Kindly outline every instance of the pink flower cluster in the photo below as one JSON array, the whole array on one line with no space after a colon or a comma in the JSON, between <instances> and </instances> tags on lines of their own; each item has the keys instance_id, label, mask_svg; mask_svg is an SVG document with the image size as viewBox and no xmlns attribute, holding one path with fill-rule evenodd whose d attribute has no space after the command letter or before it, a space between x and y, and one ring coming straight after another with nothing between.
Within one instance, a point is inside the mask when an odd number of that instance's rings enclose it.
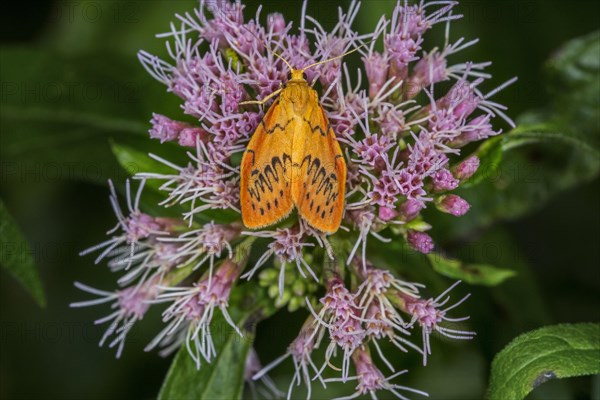
<instances>
[{"instance_id":1,"label":"pink flower cluster","mask_svg":"<svg viewBox=\"0 0 600 400\"><path fill-rule=\"evenodd\" d=\"M403 352L409 352L408 347L422 355L424 364L431 353L430 334L435 331L447 337L455 339L471 339L476 333L464 330L451 328L445 324L465 321L469 317L451 318L446 313L464 302L469 296L464 297L452 306L445 306L451 298L446 294L458 284L457 282L435 299L425 299L420 296L421 285L404 281L393 276L389 271L375 268L369 265L365 270L360 267L362 283L352 293L336 272L326 278L326 292L316 309L307 301L311 313L297 337L290 345L286 353L255 374L254 379L260 378L291 355L296 372L288 390L289 399L294 385L305 384L310 398L312 380L318 380L326 388L326 382L358 380L355 396L379 390L388 390L402 398L395 390L402 389L423 394L423 392L389 383L389 381L408 371L397 371L381 349L379 342L383 340L392 343ZM379 357L393 375L386 378L371 360L370 345L377 351ZM313 360L313 352L320 347L324 339L327 343L322 367L318 367ZM423 342L420 347L410 341L410 331L418 327L422 332ZM339 378L322 379L326 367L342 372ZM341 354L341 369L335 366L335 360L338 350ZM351 362L355 365L356 376L349 376Z\"/></svg>"},{"instance_id":2,"label":"pink flower cluster","mask_svg":"<svg viewBox=\"0 0 600 400\"><path fill-rule=\"evenodd\" d=\"M127 213L122 212L113 184L110 197L118 222L108 240L83 252L102 251L95 262L107 259L110 270L124 272L118 280L119 290L108 292L77 283L77 287L99 298L71 304L76 307L112 302L114 311L96 323L111 322L101 343L114 336L108 345L117 347L120 356L127 333L153 306L170 303L162 312L165 327L146 349L161 348L164 355L184 344L197 367L213 359L217 351L210 337L210 324L217 309L236 332L243 334L228 313L230 295L241 279L252 279L259 269L278 268L278 290L280 298L293 292L285 278L286 264L294 265L303 279L314 280L325 288L325 295L318 300L311 294L301 300L312 312L286 353L261 370L255 354L247 362L250 377L263 380L272 393L278 392L265 374L290 355L296 369L288 393L290 398L293 386L304 384L311 396L311 381L357 380L355 396L386 389L402 399L401 390L423 393L391 382L399 373L380 348L379 341L389 341L404 353L411 349L422 354L425 363L431 351L430 336L433 331L454 339L470 339L474 333L449 326L465 319L450 319L446 313L464 300L447 307L447 292L429 300L421 297L422 285L403 281L385 267L374 267L366 248L369 235L387 243L394 234L418 252L429 253L436 247L421 212L429 207L458 218L468 212L471 204L453 192L471 178L481 163L476 155L462 154L465 145L502 133L491 125L498 116L512 127L503 107L489 98L513 82L514 78L485 94L480 88L492 76L485 72L489 62L451 64L448 58L478 41L451 40L449 23L462 17L454 13L456 2L447 0L414 3L398 0L390 16L382 16L372 33L362 34L352 28L361 3L353 1L347 10L338 10L337 23L328 31L309 14L304 0L297 25L277 13L246 18L241 1L201 0L197 9L177 17L169 32L158 36L167 39L168 61L141 50L138 57L146 70L180 100L185 119L153 113L149 129L150 139L178 143L187 162L178 164L156 155L150 155L170 169L169 173L149 171L134 176L141 184L135 196L126 184ZM266 98L286 83L289 71L282 58L298 70L313 63L338 57L351 50L359 51L361 60L359 71L352 71L341 57L306 70L308 82L318 90L320 101L341 144L348 168L344 217L339 232L328 235L313 229L295 213L276 226L256 231L245 230L240 215L239 189L240 157L267 109L243 102ZM153 216L140 210L143 186L151 180L164 196L159 205L184 210L178 219ZM425 51L427 33L436 25L446 29L445 42ZM371 359L371 348L393 374L386 378ZM326 341L323 365L315 365L313 351ZM340 378L324 377L341 354ZM422 331L422 345L413 344L408 334L416 328ZM249 247L261 245L260 256L248 259ZM316 264L314 254L324 254L330 263ZM239 260L234 254L243 247L246 255ZM182 287L184 281L196 283ZM351 377L352 364L357 375Z\"/></svg>"}]
</instances>

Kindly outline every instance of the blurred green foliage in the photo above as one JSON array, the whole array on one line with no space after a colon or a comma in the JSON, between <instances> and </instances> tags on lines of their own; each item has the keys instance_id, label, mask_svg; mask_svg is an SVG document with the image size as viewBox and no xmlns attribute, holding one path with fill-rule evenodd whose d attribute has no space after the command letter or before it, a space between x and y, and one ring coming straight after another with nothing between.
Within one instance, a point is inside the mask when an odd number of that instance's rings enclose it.
<instances>
[{"instance_id":1,"label":"blurred green foliage","mask_svg":"<svg viewBox=\"0 0 600 400\"><path fill-rule=\"evenodd\" d=\"M41 310L23 288L6 271L0 271L0 398L155 398L171 362L142 349L159 330L159 316L151 313L132 333L121 360L115 360L112 350L96 348L103 329L91 321L105 315L100 309L72 310L67 305L83 296L71 284L77 280L105 289L113 288L113 277L102 265L94 266L91 257L79 258L77 252L104 239L104 232L114 221L107 198L106 179L121 181L138 167L128 161L139 160L134 149L145 148L159 154L173 155L167 146L158 146L145 137L152 111L181 118L178 101L148 76L135 57L139 48L164 57L164 42L153 35L167 31L174 14L192 10L194 1L60 1L30 4L11 2L2 13L0 59L1 108L0 113L0 195L30 244L19 251L30 254L38 265L48 307ZM455 343L435 339L428 368L420 368L421 359L411 353L392 362L410 370L403 384L428 390L432 399L478 399L485 393L491 360L514 336L550 323L600 321L600 274L597 267L600 260L600 193L595 154L581 151L580 140L597 152L600 136L598 122L598 76L593 73L598 53L591 36L555 53L566 41L597 31L600 3L591 1L467 1L457 7L466 17L452 25L452 37L481 38L480 43L457 56L455 60L493 61L490 89L517 74L519 82L494 99L509 106L509 115L519 118L520 128L495 142L488 153L497 157L504 148L502 169L494 171L498 157L488 164L500 179L487 177L463 193L474 207L458 224L451 216L436 216L432 235L453 257L475 264L491 264L517 273L495 288L460 285L457 294L473 292L463 311L471 316L470 327L479 334L472 343ZM306 311L280 312L257 326L256 346L265 364L282 353L303 322ZM384 266L412 265L416 279L427 284L432 294L443 290L449 281L433 271L427 260L406 250L399 242L389 246L370 241L369 249ZM589 377L544 383L531 394L531 398L589 398L593 386ZM393 0L366 0L356 24L364 31L370 31L379 17L393 8ZM263 13L279 11L292 21L299 17L300 2L252 1L246 1L249 16L263 3ZM333 5L349 3L348 1L309 2L308 11L327 27L334 24ZM291 362L272 375L282 388L290 378ZM429 35L425 48L442 44L441 28ZM510 187L517 188L519 196L504 197ZM314 398L327 398L319 392Z\"/></svg>"}]
</instances>

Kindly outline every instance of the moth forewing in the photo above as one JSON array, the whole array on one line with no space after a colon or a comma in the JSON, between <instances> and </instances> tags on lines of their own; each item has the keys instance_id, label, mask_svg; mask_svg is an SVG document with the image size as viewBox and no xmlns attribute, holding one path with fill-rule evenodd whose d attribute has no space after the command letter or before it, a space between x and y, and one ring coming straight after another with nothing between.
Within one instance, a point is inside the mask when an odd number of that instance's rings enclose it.
<instances>
[{"instance_id":1,"label":"moth forewing","mask_svg":"<svg viewBox=\"0 0 600 400\"><path fill-rule=\"evenodd\" d=\"M291 181L288 173L291 163L291 152L292 144L291 137L277 134L285 129L284 115L280 111L280 104L276 101L270 108L254 133L242 158L240 169L240 200L244 225L249 228L256 229L271 225L286 217L292 210L294 206L291 197Z\"/></svg>"},{"instance_id":2,"label":"moth forewing","mask_svg":"<svg viewBox=\"0 0 600 400\"><path fill-rule=\"evenodd\" d=\"M338 142L323 109L319 103L317 93L309 87L300 70L293 70L291 78L269 110L255 132L242 159L241 172L241 191L240 195L242 215L244 223L248 228L258 228L273 224L288 215L295 206L309 225L324 232L333 233L339 228L343 212L346 174L346 165Z\"/></svg>"}]
</instances>

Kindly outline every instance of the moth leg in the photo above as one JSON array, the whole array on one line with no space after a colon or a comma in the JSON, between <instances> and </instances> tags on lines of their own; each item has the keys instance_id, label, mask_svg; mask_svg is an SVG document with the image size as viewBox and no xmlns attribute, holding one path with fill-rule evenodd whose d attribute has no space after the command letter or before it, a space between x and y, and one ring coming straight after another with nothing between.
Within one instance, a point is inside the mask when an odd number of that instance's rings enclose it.
<instances>
[{"instance_id":1,"label":"moth leg","mask_svg":"<svg viewBox=\"0 0 600 400\"><path fill-rule=\"evenodd\" d=\"M268 101L270 99L278 95L283 89L284 88L280 88L267 96L264 98L260 100L256 100L240 102L239 104L241 105L254 104L262 105Z\"/></svg>"}]
</instances>

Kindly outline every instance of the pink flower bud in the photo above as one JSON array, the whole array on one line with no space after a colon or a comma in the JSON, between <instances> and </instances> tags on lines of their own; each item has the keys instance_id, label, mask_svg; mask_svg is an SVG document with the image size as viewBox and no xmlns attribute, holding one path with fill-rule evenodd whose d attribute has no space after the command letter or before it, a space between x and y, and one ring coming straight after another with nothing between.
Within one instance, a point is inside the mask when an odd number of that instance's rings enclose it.
<instances>
[{"instance_id":1,"label":"pink flower bud","mask_svg":"<svg viewBox=\"0 0 600 400\"><path fill-rule=\"evenodd\" d=\"M188 147L195 147L197 140L201 140L204 132L199 128L185 128L179 133L178 142L181 146Z\"/></svg>"},{"instance_id":2,"label":"pink flower bud","mask_svg":"<svg viewBox=\"0 0 600 400\"><path fill-rule=\"evenodd\" d=\"M458 217L464 215L468 211L470 207L469 203L460 197L456 195L450 194L451 195L442 196L438 202L437 206L439 210Z\"/></svg>"},{"instance_id":3,"label":"pink flower bud","mask_svg":"<svg viewBox=\"0 0 600 400\"><path fill-rule=\"evenodd\" d=\"M379 207L379 210L378 215L381 220L385 221L389 221L393 219L398 215L397 211L393 209L388 207L382 206L383 207Z\"/></svg>"},{"instance_id":4,"label":"pink flower bud","mask_svg":"<svg viewBox=\"0 0 600 400\"><path fill-rule=\"evenodd\" d=\"M450 171L444 168L439 170L432 176L433 186L433 190L437 192L444 191L455 190L458 186L459 181L454 177Z\"/></svg>"},{"instance_id":5,"label":"pink flower bud","mask_svg":"<svg viewBox=\"0 0 600 400\"><path fill-rule=\"evenodd\" d=\"M181 146L190 147L195 147L197 139L204 140L205 138L205 133L202 129L195 127L183 122L172 120L165 116L154 113L151 122L153 125L149 132L151 138L159 139L163 143L167 141L173 141L177 140Z\"/></svg>"},{"instance_id":6,"label":"pink flower bud","mask_svg":"<svg viewBox=\"0 0 600 400\"><path fill-rule=\"evenodd\" d=\"M405 75L409 63L418 60L416 53L420 50L423 39L420 37L413 38L402 34L391 34L385 36L384 45L386 52L390 57L394 72L398 75Z\"/></svg>"},{"instance_id":7,"label":"pink flower bud","mask_svg":"<svg viewBox=\"0 0 600 400\"><path fill-rule=\"evenodd\" d=\"M362 393L373 392L382 389L385 385L386 380L383 374L374 364L369 353L363 349L357 349L352 357L358 377L358 391Z\"/></svg>"},{"instance_id":8,"label":"pink flower bud","mask_svg":"<svg viewBox=\"0 0 600 400\"><path fill-rule=\"evenodd\" d=\"M387 78L389 65L389 61L382 54L375 52L367 56L362 58L369 83L369 97L374 98L385 83Z\"/></svg>"},{"instance_id":9,"label":"pink flower bud","mask_svg":"<svg viewBox=\"0 0 600 400\"><path fill-rule=\"evenodd\" d=\"M176 140L181 130L189 126L188 124L178 121L172 120L164 115L153 113L153 117L151 121L152 127L149 131L150 137L155 139L159 139L163 144L163 142Z\"/></svg>"},{"instance_id":10,"label":"pink flower bud","mask_svg":"<svg viewBox=\"0 0 600 400\"><path fill-rule=\"evenodd\" d=\"M444 56L438 52L433 52L428 54L418 61L414 67L411 75L407 83L407 98L414 98L423 88L427 88L432 84L437 83L446 79L448 74L447 69L447 62Z\"/></svg>"},{"instance_id":11,"label":"pink flower bud","mask_svg":"<svg viewBox=\"0 0 600 400\"><path fill-rule=\"evenodd\" d=\"M408 199L400 205L399 210L399 214L401 219L405 222L410 221L417 217L419 213L423 208L424 206L422 202L417 200L412 199Z\"/></svg>"},{"instance_id":12,"label":"pink flower bud","mask_svg":"<svg viewBox=\"0 0 600 400\"><path fill-rule=\"evenodd\" d=\"M410 246L414 249L424 254L426 254L432 251L434 247L433 239L426 233L413 230L409 230L407 234L407 241Z\"/></svg>"},{"instance_id":13,"label":"pink flower bud","mask_svg":"<svg viewBox=\"0 0 600 400\"><path fill-rule=\"evenodd\" d=\"M460 147L472 142L484 139L493 136L498 135L502 131L494 131L490 122L490 115L486 114L477 117L471 120L468 124L463 127L462 132L458 137L451 142L451 145L455 147Z\"/></svg>"},{"instance_id":14,"label":"pink flower bud","mask_svg":"<svg viewBox=\"0 0 600 400\"><path fill-rule=\"evenodd\" d=\"M285 20L282 14L278 13L272 13L267 16L267 29L272 32L277 34L281 34L285 32L286 24Z\"/></svg>"},{"instance_id":15,"label":"pink flower bud","mask_svg":"<svg viewBox=\"0 0 600 400\"><path fill-rule=\"evenodd\" d=\"M471 96L457 105L454 110L454 116L461 118L467 117L471 114L476 110L479 103L479 98L477 97Z\"/></svg>"},{"instance_id":16,"label":"pink flower bud","mask_svg":"<svg viewBox=\"0 0 600 400\"><path fill-rule=\"evenodd\" d=\"M471 156L464 160L454 168L454 176L461 181L464 181L470 178L477 170L480 164L480 159L476 156Z\"/></svg>"}]
</instances>

